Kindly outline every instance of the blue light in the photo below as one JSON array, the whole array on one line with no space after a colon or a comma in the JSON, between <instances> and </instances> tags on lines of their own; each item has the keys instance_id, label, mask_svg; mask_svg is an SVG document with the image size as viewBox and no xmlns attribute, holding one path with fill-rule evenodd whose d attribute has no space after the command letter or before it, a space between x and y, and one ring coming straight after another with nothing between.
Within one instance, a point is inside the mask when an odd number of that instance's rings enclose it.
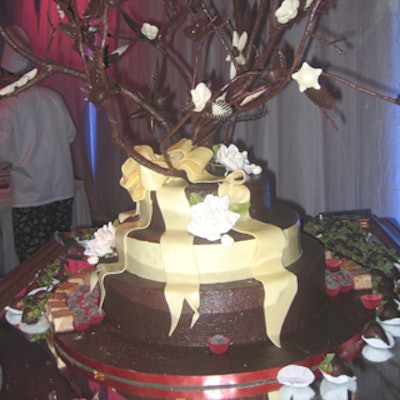
<instances>
[{"instance_id":1,"label":"blue light","mask_svg":"<svg viewBox=\"0 0 400 400\"><path fill-rule=\"evenodd\" d=\"M399 223L400 219L400 135L400 113L399 106L395 105L389 104L386 113L386 118L389 150L388 158L389 162L387 167L389 176L388 190L387 191L390 216L394 217ZM397 8L392 10L391 27L391 48L390 52L392 61L391 64L391 76L393 76L393 81L391 85L394 89L393 97L397 95L400 84L400 67L398 62L400 55L400 42L398 33L400 28L400 9L394 2L392 7Z\"/></svg>"},{"instance_id":2,"label":"blue light","mask_svg":"<svg viewBox=\"0 0 400 400\"><path fill-rule=\"evenodd\" d=\"M97 111L95 107L92 103L88 103L88 112L89 134L89 147L91 168L93 179L96 182L96 172L97 150Z\"/></svg>"}]
</instances>

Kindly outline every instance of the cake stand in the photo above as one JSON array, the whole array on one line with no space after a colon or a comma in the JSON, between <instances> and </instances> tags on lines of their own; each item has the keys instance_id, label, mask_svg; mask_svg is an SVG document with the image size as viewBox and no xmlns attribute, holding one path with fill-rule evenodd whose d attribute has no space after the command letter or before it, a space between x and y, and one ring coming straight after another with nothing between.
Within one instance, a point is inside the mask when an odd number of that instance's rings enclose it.
<instances>
[{"instance_id":1,"label":"cake stand","mask_svg":"<svg viewBox=\"0 0 400 400\"><path fill-rule=\"evenodd\" d=\"M154 398L159 399L236 399L260 396L278 389L280 385L276 378L279 370L287 364L297 364L307 366L319 377L318 367L326 352L334 351L346 361L351 360L362 351L361 331L366 323L374 318L374 311L365 309L359 299L360 293L354 290L331 298L327 298L318 315L313 316L312 323L294 336L283 341L282 348L278 348L267 342L248 345L231 345L225 354L212 354L208 348L166 347L151 346L140 343L133 343L125 333L105 318L101 324L92 326L87 331L56 334L50 339L50 346L54 348L56 355L74 372L99 385L111 388L119 393L126 399Z\"/></svg>"}]
</instances>

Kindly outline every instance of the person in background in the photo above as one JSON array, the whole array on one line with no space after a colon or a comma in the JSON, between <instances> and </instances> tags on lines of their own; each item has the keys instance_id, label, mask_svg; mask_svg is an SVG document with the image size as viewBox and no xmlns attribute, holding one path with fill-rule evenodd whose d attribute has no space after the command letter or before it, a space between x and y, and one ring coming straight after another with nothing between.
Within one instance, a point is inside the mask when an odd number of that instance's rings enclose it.
<instances>
[{"instance_id":1,"label":"person in background","mask_svg":"<svg viewBox=\"0 0 400 400\"><path fill-rule=\"evenodd\" d=\"M14 96L0 98L0 160L11 163L12 206L15 246L19 261L23 261L51 239L55 231L70 231L72 220L72 207L74 192L74 181L70 145L76 135L76 129L63 100L57 93L47 88L36 85ZM4 43L0 65L2 69L2 77L0 81L0 89L17 80L30 69L30 62ZM11 26L7 30L19 45L30 49L29 38L20 26Z\"/></svg>"}]
</instances>

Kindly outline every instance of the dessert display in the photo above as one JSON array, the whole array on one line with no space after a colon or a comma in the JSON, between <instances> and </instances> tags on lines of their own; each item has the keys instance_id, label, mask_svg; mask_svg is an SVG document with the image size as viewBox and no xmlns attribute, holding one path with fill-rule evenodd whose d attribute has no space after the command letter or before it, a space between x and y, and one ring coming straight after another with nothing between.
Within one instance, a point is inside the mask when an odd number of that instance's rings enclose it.
<instances>
[{"instance_id":1,"label":"dessert display","mask_svg":"<svg viewBox=\"0 0 400 400\"><path fill-rule=\"evenodd\" d=\"M167 20L159 26L129 14L123 0L91 0L83 12L74 1L54 0L58 19L52 23L53 35L64 34L71 38L82 63L78 70L23 52L37 67L15 84L2 88L1 95L11 96L51 74L59 72L82 79L87 100L106 113L112 141L127 153L128 158L122 166L121 184L131 196L133 212L121 212L119 220L105 225L86 240L78 236L76 241L66 234L58 236L66 252L51 270L51 278L36 296L34 310L27 305L9 310L9 320L19 326L16 314L44 318L48 340L56 356L78 373L127 395L157 398L186 396L207 399L207 390L213 391L222 399L261 394L279 387L277 372L288 365L296 365L280 375L281 382L295 382L298 373L310 384L310 369L314 374L327 353L334 354L329 361L334 371L341 358L351 359L360 352L363 345L361 334L366 323L375 319L375 309L365 310L358 296L375 290L398 301L396 266L398 255L388 254L392 277L365 264L365 258L345 257L348 249L363 257L367 252L350 246L336 225L334 240L320 226L324 221L310 221L302 231L299 214L271 199L268 177L246 151L236 147L232 127L241 119L248 121L263 116L265 104L292 83L325 113L334 106L334 100L320 77L332 79L374 96L384 96L306 63L307 44L317 37L310 28L331 9L331 0L261 2L234 1L225 16L212 2L194 1L185 2L163 1ZM154 63L148 91L126 87L114 66L139 41L160 54L164 61ZM118 97L123 97L132 109L131 120L146 118L152 144L132 144L122 132L115 109ZM184 103L177 105L175 116L170 115L167 102L159 92L165 72L162 68L173 68L183 84L178 88ZM202 71L203 49L213 45L226 55L223 73ZM306 24L293 56L286 53L281 39L296 23ZM179 49L171 38L179 33L195 49L192 64L179 54ZM378 356L372 345L369 327L363 337L370 347L365 351L366 357L382 360L390 355L391 341ZM383 321L397 319L389 300L380 313ZM119 13L123 32L107 23L111 11ZM0 35L18 50L18 44L0 27ZM30 289L17 298L26 302L34 299ZM398 99L385 96L384 100L397 104ZM38 321L28 318L26 324L34 326ZM341 42L325 42L336 49Z\"/></svg>"},{"instance_id":2,"label":"dessert display","mask_svg":"<svg viewBox=\"0 0 400 400\"><path fill-rule=\"evenodd\" d=\"M206 346L207 338L217 334L228 334L235 344L254 343L268 339L280 348L281 336L293 334L306 325L310 315L318 311L318 306L325 298L323 267L324 257L322 248L311 240L306 241L303 246L298 215L283 207L264 207L270 202L265 197L265 181L260 177L248 181L231 183L229 174L221 183L189 185L179 182L170 187L149 193L149 201L143 200L139 203L140 210L154 208L148 222L137 216L130 222L125 222L116 228L116 242L119 258L115 264L101 264L105 313L131 335L132 339L160 345ZM229 235L235 241L228 246L224 245L223 237L212 242L188 234L187 225L194 224L191 213L190 201L192 197L218 200L217 192L230 191L232 197L239 195L241 203L233 202L234 208L248 210L241 218L236 212L237 218L223 235ZM176 266L176 254L181 254L181 264ZM167 206L172 197L172 209ZM207 211L210 215L214 210L210 207ZM118 249L118 242L122 243L122 248ZM171 261L167 257L170 252L172 256Z\"/></svg>"}]
</instances>

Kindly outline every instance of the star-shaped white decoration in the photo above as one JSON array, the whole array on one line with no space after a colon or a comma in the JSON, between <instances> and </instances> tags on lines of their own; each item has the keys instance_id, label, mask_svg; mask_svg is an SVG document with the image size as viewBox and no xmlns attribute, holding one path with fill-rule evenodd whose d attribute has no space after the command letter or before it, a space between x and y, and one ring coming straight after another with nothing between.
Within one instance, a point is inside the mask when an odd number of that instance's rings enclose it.
<instances>
[{"instance_id":1,"label":"star-shaped white decoration","mask_svg":"<svg viewBox=\"0 0 400 400\"><path fill-rule=\"evenodd\" d=\"M299 87L299 91L302 92L309 88L313 88L318 90L320 89L320 85L318 81L319 77L322 72L322 68L315 68L311 67L307 62L303 62L302 66L296 73L292 74L292 78L297 81Z\"/></svg>"}]
</instances>

